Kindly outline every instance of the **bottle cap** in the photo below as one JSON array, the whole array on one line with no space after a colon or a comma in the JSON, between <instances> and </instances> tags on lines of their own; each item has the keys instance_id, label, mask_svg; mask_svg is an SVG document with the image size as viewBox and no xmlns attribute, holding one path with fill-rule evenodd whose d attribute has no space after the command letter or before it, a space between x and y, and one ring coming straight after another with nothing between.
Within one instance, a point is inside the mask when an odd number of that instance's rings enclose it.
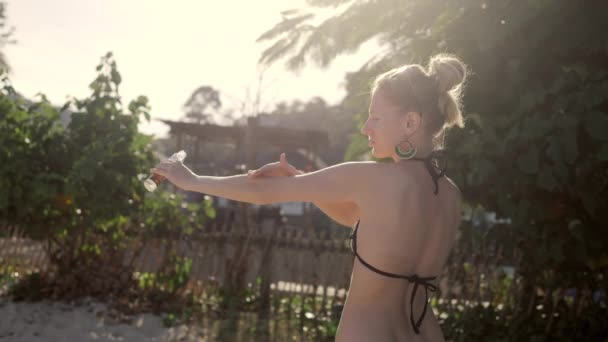
<instances>
[{"instance_id":1,"label":"bottle cap","mask_svg":"<svg viewBox=\"0 0 608 342\"><path fill-rule=\"evenodd\" d=\"M171 160L178 161L182 161L184 160L186 156L186 152L184 150L179 150L181 151L174 153L169 159Z\"/></svg>"},{"instance_id":2,"label":"bottle cap","mask_svg":"<svg viewBox=\"0 0 608 342\"><path fill-rule=\"evenodd\" d=\"M151 192L156 190L157 186L157 184L150 178L149 178L144 181L144 186L147 190Z\"/></svg>"}]
</instances>

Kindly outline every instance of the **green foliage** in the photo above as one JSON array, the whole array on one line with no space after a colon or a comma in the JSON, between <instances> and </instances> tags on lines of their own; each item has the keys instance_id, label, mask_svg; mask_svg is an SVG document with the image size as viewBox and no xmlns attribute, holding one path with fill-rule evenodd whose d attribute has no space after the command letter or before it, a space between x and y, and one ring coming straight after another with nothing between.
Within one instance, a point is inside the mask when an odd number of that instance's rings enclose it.
<instances>
[{"instance_id":1,"label":"green foliage","mask_svg":"<svg viewBox=\"0 0 608 342\"><path fill-rule=\"evenodd\" d=\"M92 93L88 99L72 101L77 111L72 113L67 136L68 155L73 158L65 190L71 194L75 205L82 210L83 217L92 218L89 224L94 224L114 217L118 214L126 215L133 208L128 199L139 200L144 196L137 174L147 174L146 167L154 163L149 146L152 138L138 133L137 126L142 116L149 118L147 98L141 97L129 104L129 113L123 113L118 89L121 79L112 56L108 53L97 67L98 76L90 85Z\"/></svg>"},{"instance_id":2,"label":"green foliage","mask_svg":"<svg viewBox=\"0 0 608 342\"><path fill-rule=\"evenodd\" d=\"M357 72L347 75L347 95L343 102L344 108L352 113L366 113L369 99L361 97L377 74L405 63L424 62L433 54L446 51L457 54L473 71L465 90L466 129L450 131L447 139L449 174L461 188L468 204L509 220L510 224L496 224L494 229L506 231L506 236L488 234L504 260L516 269L516 282L512 290L518 301L505 303L505 315L496 323L491 312L475 308L459 318L460 327L447 329L447 335L456 340L517 340L538 337L562 324L573 329L577 326L597 327L594 317L576 322L575 310L600 310L600 304L581 294L586 289L605 292L608 266L608 240L602 238L608 216L608 97L608 75L605 62L608 58L608 23L604 18L608 8L607 2L581 3L564 0L554 1L451 2L438 0L397 2L383 1L327 1L311 2L320 6L341 5L333 16L313 24L314 15L289 23L289 16L259 39L276 42L260 57L263 63L272 63L286 56L288 67L298 68L310 58L319 65L327 66L337 55L353 51L374 38L384 49ZM568 309L561 313L562 321L533 319L527 309L530 302L548 299L556 309L560 291L571 288L577 289L576 305L568 303ZM467 247L464 233L459 241L460 253L455 259L464 262L493 257L482 245ZM363 137L355 135L347 153L349 159L368 152ZM555 335L560 340L594 339L591 327L587 333ZM465 279L454 279L465 286L480 274L467 274ZM520 329L529 317L534 322L529 329ZM490 289L500 292L503 285L493 284ZM357 120L360 128L365 117L359 116Z\"/></svg>"},{"instance_id":3,"label":"green foliage","mask_svg":"<svg viewBox=\"0 0 608 342\"><path fill-rule=\"evenodd\" d=\"M65 156L67 148L64 138L64 130L59 121L59 114L44 99L26 109L22 101L14 101L10 98L16 95L5 77L3 92L0 96L0 159L4 161L0 166L0 211L2 217L10 222L21 222L32 227L31 232L36 236L41 235L38 229L47 220L53 221L62 215L62 211L55 206L56 199L61 192L61 188L64 184L61 174L67 174L67 166L60 160Z\"/></svg>"},{"instance_id":4,"label":"green foliage","mask_svg":"<svg viewBox=\"0 0 608 342\"><path fill-rule=\"evenodd\" d=\"M6 7L7 9L6 2L2 1L0 4L0 49L3 49L5 45L16 43L12 38L12 37L15 30L13 26L7 30L6 29L7 24ZM9 71L10 69L6 56L2 50L0 50L0 70Z\"/></svg>"},{"instance_id":5,"label":"green foliage","mask_svg":"<svg viewBox=\"0 0 608 342\"><path fill-rule=\"evenodd\" d=\"M49 274L43 274L41 282L52 288L47 294L60 296L102 294L109 294L117 289L124 290L134 286L131 265L125 265L126 256L136 241L145 241L168 231L174 234L190 235L205 224L205 218L215 216L210 199L198 204L188 204L180 197L161 191L151 194L147 193L141 183L155 162L151 147L152 138L137 132L137 124L143 119L149 120L150 107L146 96L140 96L129 103L125 113L119 91L122 80L112 55L108 53L100 59L95 80L89 85L91 95L83 99L72 99L59 110L50 104L42 94L39 101L33 102L20 98L11 86L5 75L2 79L3 87L0 96L0 175L0 222L20 227L28 237L43 240L52 264ZM182 258L169 248L170 253L156 279L173 294L185 285L191 268L191 261ZM61 119L69 114L69 123L64 128Z\"/></svg>"},{"instance_id":6,"label":"green foliage","mask_svg":"<svg viewBox=\"0 0 608 342\"><path fill-rule=\"evenodd\" d=\"M206 198L202 203L189 203L184 201L183 197L171 193L163 192L157 192L143 203L142 212L138 214L145 214L138 218L142 227L146 227L144 233L148 239L155 237L160 238L171 239L178 235L190 235L203 227L207 218L213 219L216 214L210 198Z\"/></svg>"},{"instance_id":7,"label":"green foliage","mask_svg":"<svg viewBox=\"0 0 608 342\"><path fill-rule=\"evenodd\" d=\"M9 265L0 267L0 294L6 293L8 291L17 283L20 275L13 266Z\"/></svg>"},{"instance_id":8,"label":"green foliage","mask_svg":"<svg viewBox=\"0 0 608 342\"><path fill-rule=\"evenodd\" d=\"M550 311L540 305L534 308L531 314L524 315L523 312L516 315L505 309L503 305L496 306L492 305L472 302L467 303L453 301L453 303L439 303L436 307L443 321L442 326L447 336L451 336L453 341L544 341L548 340L575 341L583 340L590 341L602 341L606 336L604 317L608 313L606 308L594 307L586 309L581 314L586 320L580 320L571 313L565 303L561 303L558 309ZM553 321L552 329L546 330L547 321Z\"/></svg>"},{"instance_id":9,"label":"green foliage","mask_svg":"<svg viewBox=\"0 0 608 342\"><path fill-rule=\"evenodd\" d=\"M115 63L108 53L97 68L99 74L90 87L93 91L92 97L81 100L75 99L63 109L74 107L69 125L65 128L61 125L59 111L49 104L43 95L41 101L25 105L25 100L13 100L15 94L5 78L4 94L0 98L0 112L1 152L3 163L0 167L3 185L0 195L0 209L4 220L26 226L29 234L35 238L67 230L68 234L79 227L98 225L121 214L126 215L131 209L130 201L143 199L144 192L141 188L137 175L146 173L147 169L154 161L148 144L151 138L137 133L137 125L141 115L147 116L147 101L142 98L130 103L131 114L122 114L118 89L120 79Z\"/></svg>"},{"instance_id":10,"label":"green foliage","mask_svg":"<svg viewBox=\"0 0 608 342\"><path fill-rule=\"evenodd\" d=\"M158 287L162 291L166 291L170 293L175 293L186 285L192 268L192 260L189 258L183 258L172 253L166 260L170 267L171 268L154 273L146 272L138 276L139 287L142 289L146 289Z\"/></svg>"}]
</instances>

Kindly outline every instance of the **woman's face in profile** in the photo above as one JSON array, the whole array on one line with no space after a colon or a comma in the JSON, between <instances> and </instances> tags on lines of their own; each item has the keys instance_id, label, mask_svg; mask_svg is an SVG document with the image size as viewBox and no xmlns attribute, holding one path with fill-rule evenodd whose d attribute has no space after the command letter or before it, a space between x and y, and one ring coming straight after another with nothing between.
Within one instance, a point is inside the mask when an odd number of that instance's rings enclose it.
<instances>
[{"instance_id":1,"label":"woman's face in profile","mask_svg":"<svg viewBox=\"0 0 608 342\"><path fill-rule=\"evenodd\" d=\"M377 158L384 158L394 156L394 148L401 140L404 135L403 127L404 121L398 107L394 105L383 95L381 91L375 91L372 95L368 117L360 132L368 137L368 143L372 150L372 155Z\"/></svg>"}]
</instances>

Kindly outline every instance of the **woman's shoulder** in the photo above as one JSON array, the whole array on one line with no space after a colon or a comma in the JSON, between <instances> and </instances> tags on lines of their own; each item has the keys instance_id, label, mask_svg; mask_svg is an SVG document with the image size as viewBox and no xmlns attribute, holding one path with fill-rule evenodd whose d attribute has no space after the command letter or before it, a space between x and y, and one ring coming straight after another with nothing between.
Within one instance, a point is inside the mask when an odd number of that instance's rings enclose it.
<instances>
[{"instance_id":1,"label":"woman's shoulder","mask_svg":"<svg viewBox=\"0 0 608 342\"><path fill-rule=\"evenodd\" d=\"M445 182L447 190L452 200L456 203L457 207L460 208L462 204L462 197L463 197L462 193L460 189L454 181L450 178L446 176L442 177L445 178ZM461 211L458 209L459 213Z\"/></svg>"},{"instance_id":2,"label":"woman's shoulder","mask_svg":"<svg viewBox=\"0 0 608 342\"><path fill-rule=\"evenodd\" d=\"M332 166L355 172L356 172L358 177L363 177L366 181L371 181L375 179L385 179L393 174L400 177L401 182L407 181L409 178L414 179L407 174L408 173L398 175L398 170L393 163L380 162L374 161L349 161Z\"/></svg>"},{"instance_id":3,"label":"woman's shoulder","mask_svg":"<svg viewBox=\"0 0 608 342\"><path fill-rule=\"evenodd\" d=\"M458 197L462 197L462 193L460 189L454 181L446 175L442 177L446 179L446 181L449 185L450 190L455 193Z\"/></svg>"},{"instance_id":4,"label":"woman's shoulder","mask_svg":"<svg viewBox=\"0 0 608 342\"><path fill-rule=\"evenodd\" d=\"M366 184L370 185L376 180L386 178L389 167L385 163L373 161L349 161L331 166L328 168L336 168L336 171L340 173L340 176L353 182L357 183L361 187Z\"/></svg>"},{"instance_id":5,"label":"woman's shoulder","mask_svg":"<svg viewBox=\"0 0 608 342\"><path fill-rule=\"evenodd\" d=\"M402 166L394 163L368 162L367 167L371 172L377 172L378 177L375 178L385 180L389 177L393 176L398 178L400 186L409 187L413 190L427 191L427 188L421 188L417 185L421 184L419 177L430 177L428 173L422 174L417 174L413 172L403 172L404 170ZM459 202L461 202L462 196L461 190L453 180L444 173L438 180L441 183L439 192L447 193L450 198ZM416 164L411 163L409 164L403 164L409 167L415 168Z\"/></svg>"},{"instance_id":6,"label":"woman's shoulder","mask_svg":"<svg viewBox=\"0 0 608 342\"><path fill-rule=\"evenodd\" d=\"M331 168L338 168L351 171L369 172L373 172L382 168L384 163L373 161L348 161L344 162L328 167Z\"/></svg>"},{"instance_id":7,"label":"woman's shoulder","mask_svg":"<svg viewBox=\"0 0 608 342\"><path fill-rule=\"evenodd\" d=\"M394 163L390 163L371 161L348 161L331 166L328 168L336 168L343 169L343 171L350 171L357 174L357 177L360 177L367 181L371 181L375 179L381 180L385 180L389 177L393 176L399 178L399 183L403 185L412 184L417 184L418 182L413 172L403 172L403 168L395 165ZM460 189L453 180L444 174L441 178L445 179L446 191L452 193L458 198L462 197Z\"/></svg>"}]
</instances>

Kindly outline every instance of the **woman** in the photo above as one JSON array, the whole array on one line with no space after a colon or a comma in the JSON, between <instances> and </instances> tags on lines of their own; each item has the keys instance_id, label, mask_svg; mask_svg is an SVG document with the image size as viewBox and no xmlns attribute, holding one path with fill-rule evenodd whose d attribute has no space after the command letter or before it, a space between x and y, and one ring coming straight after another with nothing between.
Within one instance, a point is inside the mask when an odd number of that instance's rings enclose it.
<instances>
[{"instance_id":1,"label":"woman","mask_svg":"<svg viewBox=\"0 0 608 342\"><path fill-rule=\"evenodd\" d=\"M336 341L443 341L444 337L437 320L428 304L428 293L436 290L436 277L440 275L454 242L460 219L461 193L440 167L440 150L445 130L454 125L463 126L460 104L461 87L466 75L466 68L457 58L447 55L432 56L427 70L418 65L407 65L379 75L374 82L368 118L360 132L368 137L375 158L392 158L393 163L380 163L372 161L347 162L304 174L288 164L283 153L280 162L269 164L249 174L226 177L197 176L180 162L165 161L150 171L164 176L180 188L249 203L260 204L294 201L312 202L339 223L354 228L351 246L355 257L350 286L336 337Z\"/></svg>"}]
</instances>

